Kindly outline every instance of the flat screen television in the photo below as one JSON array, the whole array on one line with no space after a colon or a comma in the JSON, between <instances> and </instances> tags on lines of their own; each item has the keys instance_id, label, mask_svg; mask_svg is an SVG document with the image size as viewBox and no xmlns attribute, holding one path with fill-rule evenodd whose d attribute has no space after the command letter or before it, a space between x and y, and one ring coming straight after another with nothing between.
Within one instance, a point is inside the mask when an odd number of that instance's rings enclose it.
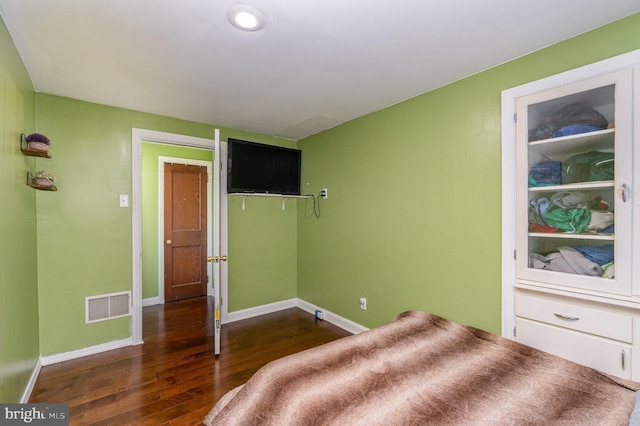
<instances>
[{"instance_id":1,"label":"flat screen television","mask_svg":"<svg viewBox=\"0 0 640 426\"><path fill-rule=\"evenodd\" d=\"M286 148L229 138L228 145L227 193L256 193L294 195L300 195L301 157L301 150Z\"/></svg>"}]
</instances>

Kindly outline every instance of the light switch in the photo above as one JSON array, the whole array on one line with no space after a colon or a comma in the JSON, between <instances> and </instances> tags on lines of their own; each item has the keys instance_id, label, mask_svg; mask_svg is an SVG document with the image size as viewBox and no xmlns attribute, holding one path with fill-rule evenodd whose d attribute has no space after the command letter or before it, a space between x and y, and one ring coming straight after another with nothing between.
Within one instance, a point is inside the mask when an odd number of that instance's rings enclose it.
<instances>
[{"instance_id":1,"label":"light switch","mask_svg":"<svg viewBox=\"0 0 640 426\"><path fill-rule=\"evenodd\" d=\"M129 206L129 202L128 195L126 194L121 194L119 197L120 208L121 207L127 207Z\"/></svg>"}]
</instances>

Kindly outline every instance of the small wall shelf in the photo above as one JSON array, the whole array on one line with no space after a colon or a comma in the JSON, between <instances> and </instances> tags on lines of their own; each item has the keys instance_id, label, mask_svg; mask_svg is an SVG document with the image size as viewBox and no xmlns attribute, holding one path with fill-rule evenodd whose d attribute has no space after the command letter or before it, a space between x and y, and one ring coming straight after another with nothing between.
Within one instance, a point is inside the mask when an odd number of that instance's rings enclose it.
<instances>
[{"instance_id":1,"label":"small wall shelf","mask_svg":"<svg viewBox=\"0 0 640 426\"><path fill-rule=\"evenodd\" d=\"M37 184L35 179L31 173L32 172L27 172L27 186L31 187L38 190L49 191L57 191L57 187L53 184L49 185L41 185Z\"/></svg>"},{"instance_id":2,"label":"small wall shelf","mask_svg":"<svg viewBox=\"0 0 640 426\"><path fill-rule=\"evenodd\" d=\"M27 185L37 190L50 191L57 191L57 187L55 185L47 186L42 186L34 184L29 184Z\"/></svg>"},{"instance_id":3,"label":"small wall shelf","mask_svg":"<svg viewBox=\"0 0 640 426\"><path fill-rule=\"evenodd\" d=\"M21 152L22 151L24 155L37 157L48 158L52 158L52 157L51 153L47 151L43 151L31 150L27 148L21 148Z\"/></svg>"},{"instance_id":4,"label":"small wall shelf","mask_svg":"<svg viewBox=\"0 0 640 426\"><path fill-rule=\"evenodd\" d=\"M43 151L30 149L26 140L26 136L23 134L21 134L20 145L21 150L24 155L45 158L52 158L52 154L48 151Z\"/></svg>"},{"instance_id":5,"label":"small wall shelf","mask_svg":"<svg viewBox=\"0 0 640 426\"><path fill-rule=\"evenodd\" d=\"M246 197L259 197L278 198L282 198L282 210L285 211L286 209L286 201L289 199L303 199L311 197L307 195L296 195L274 194L250 193L232 193L228 196L242 196L242 211L246 210Z\"/></svg>"}]
</instances>

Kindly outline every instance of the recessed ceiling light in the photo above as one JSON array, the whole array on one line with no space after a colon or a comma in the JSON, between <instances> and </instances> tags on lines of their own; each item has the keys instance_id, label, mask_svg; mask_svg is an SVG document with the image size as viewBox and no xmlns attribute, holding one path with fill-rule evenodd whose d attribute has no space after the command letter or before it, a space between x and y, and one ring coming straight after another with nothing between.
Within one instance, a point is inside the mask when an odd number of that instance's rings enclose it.
<instances>
[{"instance_id":1,"label":"recessed ceiling light","mask_svg":"<svg viewBox=\"0 0 640 426\"><path fill-rule=\"evenodd\" d=\"M264 26L264 17L261 11L252 6L241 4L236 4L229 7L227 14L227 16L232 25L244 31L256 31L260 29Z\"/></svg>"}]
</instances>

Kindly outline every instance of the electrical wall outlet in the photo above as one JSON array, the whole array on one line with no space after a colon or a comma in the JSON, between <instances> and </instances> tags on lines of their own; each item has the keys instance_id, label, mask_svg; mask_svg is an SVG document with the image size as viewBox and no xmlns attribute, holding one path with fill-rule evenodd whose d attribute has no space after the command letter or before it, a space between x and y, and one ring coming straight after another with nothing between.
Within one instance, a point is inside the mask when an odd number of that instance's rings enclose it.
<instances>
[{"instance_id":1,"label":"electrical wall outlet","mask_svg":"<svg viewBox=\"0 0 640 426\"><path fill-rule=\"evenodd\" d=\"M321 190L320 197L325 199L328 198L328 189L326 188L324 188Z\"/></svg>"},{"instance_id":2,"label":"electrical wall outlet","mask_svg":"<svg viewBox=\"0 0 640 426\"><path fill-rule=\"evenodd\" d=\"M361 297L359 300L361 309L363 310L367 310L367 299L365 297Z\"/></svg>"}]
</instances>

